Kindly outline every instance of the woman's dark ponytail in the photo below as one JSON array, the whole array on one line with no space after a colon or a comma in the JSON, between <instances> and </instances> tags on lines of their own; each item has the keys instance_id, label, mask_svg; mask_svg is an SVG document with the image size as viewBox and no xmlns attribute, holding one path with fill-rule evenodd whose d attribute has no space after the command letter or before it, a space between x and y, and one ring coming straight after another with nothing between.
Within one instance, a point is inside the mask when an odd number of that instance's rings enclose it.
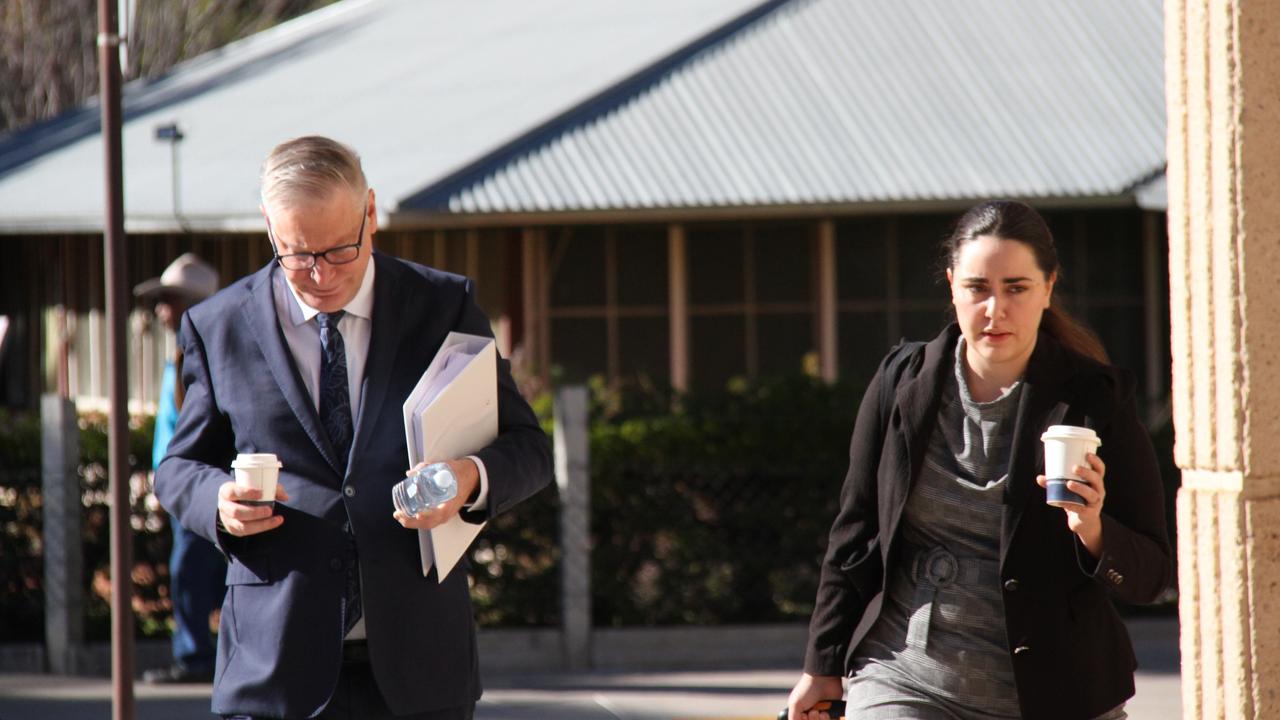
<instances>
[{"instance_id":1,"label":"woman's dark ponytail","mask_svg":"<svg viewBox=\"0 0 1280 720\"><path fill-rule=\"evenodd\" d=\"M1070 350L1104 364L1109 364L1109 358L1100 340L1089 328L1065 311L1056 306L1051 305L1044 313L1041 320L1041 328L1059 343Z\"/></svg>"},{"instance_id":2,"label":"woman's dark ponytail","mask_svg":"<svg viewBox=\"0 0 1280 720\"><path fill-rule=\"evenodd\" d=\"M1020 202L1008 200L995 200L982 203L968 210L958 221L954 230L944 243L946 268L954 269L963 246L975 238L988 235L1003 239L1021 242L1032 250L1038 267L1048 277L1055 273L1061 275L1054 239L1043 217L1030 206ZM1051 305L1043 314L1040 327L1051 337L1070 350L1103 363L1109 363L1107 353L1094 333L1059 307Z\"/></svg>"}]
</instances>

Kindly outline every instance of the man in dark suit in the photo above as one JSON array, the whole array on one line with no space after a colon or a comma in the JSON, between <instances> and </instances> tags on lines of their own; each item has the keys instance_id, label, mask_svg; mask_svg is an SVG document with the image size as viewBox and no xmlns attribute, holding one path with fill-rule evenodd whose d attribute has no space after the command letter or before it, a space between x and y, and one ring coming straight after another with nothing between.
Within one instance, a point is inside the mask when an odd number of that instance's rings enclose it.
<instances>
[{"instance_id":1,"label":"man in dark suit","mask_svg":"<svg viewBox=\"0 0 1280 720\"><path fill-rule=\"evenodd\" d=\"M186 397L169 453L155 474L159 499L184 525L214 542L229 558L212 704L214 713L237 718L471 718L481 690L465 562L439 583L435 568L423 577L415 528L431 528L458 514L475 523L506 510L547 484L551 476L550 447L530 408L518 394L505 360L499 364L499 436L469 457L447 459L459 483L456 499L411 518L392 511L391 488L405 476L407 456L401 405L451 330L489 336L489 322L477 306L470 280L373 252L376 205L353 150L326 138L304 136L273 149L262 170L262 209L275 258L266 267L226 288L184 316L181 329ZM236 486L228 468L238 453L274 453L282 463L274 508L260 503L260 492Z\"/></svg>"}]
</instances>

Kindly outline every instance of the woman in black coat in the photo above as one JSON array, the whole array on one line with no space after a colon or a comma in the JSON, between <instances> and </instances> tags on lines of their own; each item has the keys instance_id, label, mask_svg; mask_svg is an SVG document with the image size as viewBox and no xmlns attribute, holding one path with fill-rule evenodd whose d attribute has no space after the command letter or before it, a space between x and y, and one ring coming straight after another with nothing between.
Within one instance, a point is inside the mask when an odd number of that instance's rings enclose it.
<instances>
[{"instance_id":1,"label":"woman in black coat","mask_svg":"<svg viewBox=\"0 0 1280 720\"><path fill-rule=\"evenodd\" d=\"M824 561L802 677L787 703L791 719L827 720L827 712L811 710L818 701L842 696L842 677L849 677L850 718L1016 718L1079 720L1124 718L1123 704L1133 693L1134 654L1126 630L1109 599L1151 603L1170 582L1172 567L1158 465L1147 433L1137 415L1132 374L1108 365L1097 339L1051 304L1058 263L1052 237L1043 219L1025 204L993 200L967 211L944 246L956 321L931 342L899 345L885 359L863 398L851 442L850 463ZM1041 434L1053 424L1084 425L1097 431L1102 444L1068 488L1085 501L1060 508L1045 504Z\"/></svg>"}]
</instances>

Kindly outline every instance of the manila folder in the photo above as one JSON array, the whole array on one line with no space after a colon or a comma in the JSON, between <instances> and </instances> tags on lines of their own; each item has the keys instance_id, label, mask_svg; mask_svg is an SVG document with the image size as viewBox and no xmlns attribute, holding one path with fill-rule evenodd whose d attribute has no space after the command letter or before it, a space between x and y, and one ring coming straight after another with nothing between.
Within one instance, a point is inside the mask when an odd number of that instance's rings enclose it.
<instances>
[{"instance_id":1,"label":"manila folder","mask_svg":"<svg viewBox=\"0 0 1280 720\"><path fill-rule=\"evenodd\" d=\"M421 462L455 459L473 454L495 440L498 432L497 365L496 347L492 338L451 331L403 406L410 468ZM419 530L419 540L424 576L429 574L432 564L436 565L438 581L442 583L484 527L484 523L470 523L457 516L429 531Z\"/></svg>"}]
</instances>

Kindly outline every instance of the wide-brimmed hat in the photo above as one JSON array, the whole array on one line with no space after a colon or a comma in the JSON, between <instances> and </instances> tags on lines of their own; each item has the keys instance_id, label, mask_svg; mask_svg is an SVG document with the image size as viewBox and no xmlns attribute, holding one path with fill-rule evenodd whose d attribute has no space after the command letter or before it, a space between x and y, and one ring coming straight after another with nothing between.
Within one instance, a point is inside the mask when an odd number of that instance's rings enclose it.
<instances>
[{"instance_id":1,"label":"wide-brimmed hat","mask_svg":"<svg viewBox=\"0 0 1280 720\"><path fill-rule=\"evenodd\" d=\"M209 297L218 290L219 280L217 272L207 263L193 253L185 253L172 262L159 277L149 279L135 286L134 293L138 298L154 299L166 296L171 296L189 303L194 303Z\"/></svg>"}]
</instances>

